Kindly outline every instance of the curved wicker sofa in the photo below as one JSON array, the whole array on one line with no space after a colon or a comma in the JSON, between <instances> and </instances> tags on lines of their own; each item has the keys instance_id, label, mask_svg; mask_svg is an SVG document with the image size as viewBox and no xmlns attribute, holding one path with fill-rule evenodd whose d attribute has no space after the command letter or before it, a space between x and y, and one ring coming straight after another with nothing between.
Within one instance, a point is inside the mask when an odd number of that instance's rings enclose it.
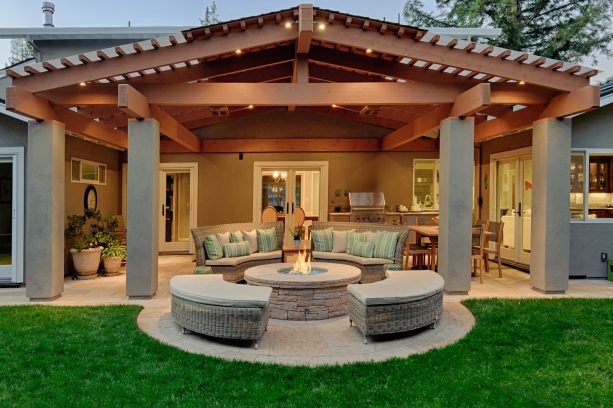
<instances>
[{"instance_id":1,"label":"curved wicker sofa","mask_svg":"<svg viewBox=\"0 0 613 408\"><path fill-rule=\"evenodd\" d=\"M251 267L265 264L281 262L282 255L281 248L283 244L283 222L279 221L275 223L243 223L223 224L193 228L191 232L194 240L196 252L196 262L197 266L201 266L206 265L211 267L213 273L223 274L223 279L230 282L238 282L243 280L244 271ZM247 256L235 258L223 258L217 261L211 261L206 258L206 252L204 246L204 239L206 235L229 232L242 231L250 231L254 229L269 229L275 227L277 239L278 250L267 254L254 253Z\"/></svg>"},{"instance_id":2,"label":"curved wicker sofa","mask_svg":"<svg viewBox=\"0 0 613 408\"><path fill-rule=\"evenodd\" d=\"M333 222L313 221L312 226L312 230L320 230L331 228L336 231L342 231L355 230L356 232L373 231L383 231L398 232L399 236L395 251L395 255L392 260L373 258L361 258L350 254L313 251L313 260L318 261L347 264L357 267L361 270L362 274L360 283L369 283L379 281L385 278L385 273L387 269L402 269L404 251L410 230L405 226L381 224L363 223Z\"/></svg>"}]
</instances>

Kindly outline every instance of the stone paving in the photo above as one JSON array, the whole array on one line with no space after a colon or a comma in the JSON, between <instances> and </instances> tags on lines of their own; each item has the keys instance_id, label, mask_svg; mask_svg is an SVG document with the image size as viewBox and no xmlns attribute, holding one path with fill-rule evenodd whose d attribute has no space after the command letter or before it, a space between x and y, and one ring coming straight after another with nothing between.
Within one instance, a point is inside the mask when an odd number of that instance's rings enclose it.
<instances>
[{"instance_id":1,"label":"stone paving","mask_svg":"<svg viewBox=\"0 0 613 408\"><path fill-rule=\"evenodd\" d=\"M396 357L404 357L453 343L467 334L475 323L471 313L459 303L462 299L493 297L516 298L599 297L613 298L613 283L602 279L570 280L567 295L544 295L531 289L528 274L503 266L503 278L498 278L497 266L492 264L491 272L484 276L484 284L480 285L477 277L473 279L470 294L466 296L445 296L443 317L435 329L425 329L406 335L386 337L371 337L367 345L363 345L361 333L354 327L350 327L347 316L320 321L299 322L271 320L267 331L261 339L259 350L255 350L252 344L223 341L193 334L184 335L170 316L169 280L174 275L191 274L194 267L193 256L183 255L159 256L159 288L156 296L148 300L129 300L125 295L125 274L113 277L106 277L85 281L73 281L68 277L65 282L65 289L62 297L48 304L60 306L67 305L137 304L145 306L136 323L140 328L151 336L163 342L190 352L209 355L227 359L296 365L308 365L333 364L362 361L378 361ZM31 304L25 296L25 288L0 288L0 305L21 304Z\"/></svg>"}]
</instances>

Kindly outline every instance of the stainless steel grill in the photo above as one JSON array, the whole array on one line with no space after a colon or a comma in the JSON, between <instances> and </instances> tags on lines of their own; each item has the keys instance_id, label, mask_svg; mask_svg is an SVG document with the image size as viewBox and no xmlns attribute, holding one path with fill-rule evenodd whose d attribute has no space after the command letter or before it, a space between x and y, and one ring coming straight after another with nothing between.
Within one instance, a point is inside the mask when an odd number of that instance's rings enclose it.
<instances>
[{"instance_id":1,"label":"stainless steel grill","mask_svg":"<svg viewBox=\"0 0 613 408\"><path fill-rule=\"evenodd\" d=\"M350 216L350 221L353 222L376 223L386 223L385 204L385 198L383 192L349 192Z\"/></svg>"}]
</instances>

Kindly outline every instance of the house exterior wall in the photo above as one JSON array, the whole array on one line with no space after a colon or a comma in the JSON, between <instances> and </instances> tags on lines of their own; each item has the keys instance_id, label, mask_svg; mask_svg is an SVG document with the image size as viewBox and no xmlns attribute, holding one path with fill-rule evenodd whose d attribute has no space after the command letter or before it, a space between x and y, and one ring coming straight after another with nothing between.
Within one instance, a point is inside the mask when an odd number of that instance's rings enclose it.
<instances>
[{"instance_id":1,"label":"house exterior wall","mask_svg":"<svg viewBox=\"0 0 613 408\"><path fill-rule=\"evenodd\" d=\"M613 223L597 223L589 222L571 222L570 247L570 276L606 277L607 269L607 264L600 261L600 253L607 252L613 258ZM605 148L613 150L613 104L601 108L573 118L573 127L572 148Z\"/></svg>"}]
</instances>

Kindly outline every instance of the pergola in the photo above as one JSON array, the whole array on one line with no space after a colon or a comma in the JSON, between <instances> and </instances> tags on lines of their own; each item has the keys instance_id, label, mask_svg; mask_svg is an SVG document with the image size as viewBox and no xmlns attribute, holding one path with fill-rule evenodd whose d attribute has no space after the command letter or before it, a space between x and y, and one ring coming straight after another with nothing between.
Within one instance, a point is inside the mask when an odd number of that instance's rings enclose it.
<instances>
[{"instance_id":1,"label":"pergola","mask_svg":"<svg viewBox=\"0 0 613 408\"><path fill-rule=\"evenodd\" d=\"M599 88L588 84L596 70L524 53L438 35L420 29L317 8L305 3L295 8L188 30L183 33L40 63L6 73L14 79L7 91L7 108L31 118L28 139L28 223L27 232L28 280L48 282L40 287L28 284L31 298L51 298L56 294L64 264L55 240L62 242L64 135L67 131L111 147L128 150L128 202L130 239L128 245L127 294L134 297L153 295L157 288L157 176L160 152L197 152L399 151L441 150L440 272L446 279L446 291L464 293L469 289L470 242L473 154L474 143L533 127L534 181L533 235L532 286L546 292L564 291L569 269L559 258L560 251L568 252L568 170L570 158L570 126L564 118L599 106ZM390 132L382 138L310 139L201 139L192 130L281 107L290 111L306 109L387 128ZM34 252L42 267L31 262Z\"/></svg>"}]
</instances>

